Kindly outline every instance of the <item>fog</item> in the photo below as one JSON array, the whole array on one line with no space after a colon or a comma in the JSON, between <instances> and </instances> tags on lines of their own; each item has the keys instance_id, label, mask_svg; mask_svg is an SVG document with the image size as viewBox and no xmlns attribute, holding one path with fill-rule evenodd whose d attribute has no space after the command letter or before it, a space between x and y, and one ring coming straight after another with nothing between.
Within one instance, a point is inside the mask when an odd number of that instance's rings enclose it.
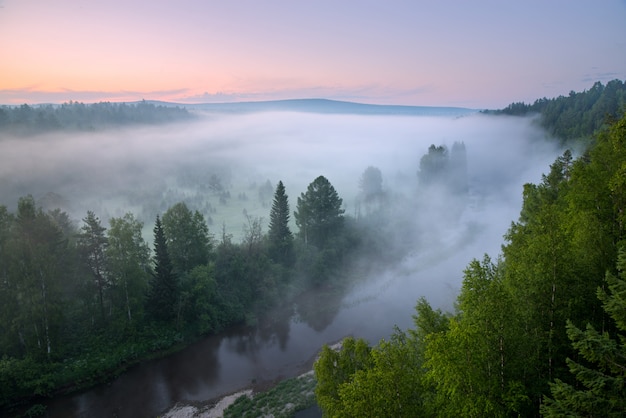
<instances>
[{"instance_id":1,"label":"fog","mask_svg":"<svg viewBox=\"0 0 626 418\"><path fill-rule=\"evenodd\" d=\"M426 295L438 306L450 307L460 285L463 269L472 258L481 258L485 252L497 258L507 227L519 216L523 183L538 182L560 152L530 119L474 114L458 117L314 114L291 112L262 112L242 114L205 113L196 121L163 126L76 133L63 133L24 138L4 138L0 140L0 203L15 211L18 198L30 194L46 209L60 208L67 211L78 225L88 210L93 210L106 227L110 218L131 211L145 223L145 238L150 241L155 216L180 200L206 216L212 234L219 239L223 228L237 240L242 236L247 215L263 219L266 233L273 192L262 191L268 180L273 189L279 180L283 180L293 212L298 197L317 176L323 175L333 184L343 201L347 215L367 220L364 209L358 202L360 177L368 166L377 167L382 173L388 217L385 242L403 257L391 266L369 266L360 270L365 277L343 304L353 306L387 292L388 300L410 298L412 305L420 295ZM433 189L426 191L418 183L419 162L431 144L451 147L457 141L466 146L469 193L461 199ZM224 188L221 192L211 186L211 178ZM405 286L418 286L409 292Z\"/></svg>"}]
</instances>

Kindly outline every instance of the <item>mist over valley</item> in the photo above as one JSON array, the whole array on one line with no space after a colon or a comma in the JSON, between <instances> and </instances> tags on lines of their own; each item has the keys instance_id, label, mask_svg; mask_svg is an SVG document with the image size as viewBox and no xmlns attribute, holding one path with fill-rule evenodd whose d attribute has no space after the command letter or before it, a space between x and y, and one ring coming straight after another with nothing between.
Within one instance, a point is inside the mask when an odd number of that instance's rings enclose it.
<instances>
[{"instance_id":1,"label":"mist over valley","mask_svg":"<svg viewBox=\"0 0 626 418\"><path fill-rule=\"evenodd\" d=\"M111 414L121 401L130 414L159 413L176 403L212 399L255 382L267 382L297 374L322 345L349 336L364 338L373 344L392 333L395 325L404 330L412 326L411 314L418 299L425 296L434 307L452 311L468 262L487 253L496 259L507 228L519 215L524 183L537 182L561 150L532 117L493 116L470 111L438 116L334 113L276 110L235 112L193 110L194 118L171 124L118 127L87 132L67 130L30 136L4 136L0 143L0 201L13 213L21 196L31 195L45 211L59 209L67 212L75 228L81 228L89 210L102 220L103 227L110 228L109 219L132 213L143 225L143 239L152 244L155 219L180 202L206 219L213 245L223 245L227 236L236 243L252 242L254 230L266 235L277 182L283 182L291 212L289 228L298 235L294 214L296 203L314 179L323 176L337 189L348 224L361 236L337 276L297 297L296 288L260 317L248 317L252 326L230 335L217 336L159 363L134 369L97 397L90 394L60 399L49 405L51 416L62 416L70 409L76 414ZM117 399L128 386L146 388L130 403ZM193 371L181 364L190 356L206 358ZM374 193L368 197L367 173L375 173ZM151 405L146 411L131 408L134 404Z\"/></svg>"},{"instance_id":2,"label":"mist over valley","mask_svg":"<svg viewBox=\"0 0 626 418\"><path fill-rule=\"evenodd\" d=\"M4 137L0 144L0 190L3 204L14 211L19 198L30 193L45 210L59 209L66 211L78 226L89 209L101 218L105 227L110 217L120 217L129 211L144 223L144 238L150 242L155 217L180 201L203 214L209 225L210 234L218 241L224 232L240 242L251 219L258 219L266 233L274 190L278 181L283 181L292 211L298 197L317 176L322 175L329 179L342 199L346 215L366 223L384 215L385 226L377 232L389 252L398 254L403 261L396 265L377 267L377 274L391 281L395 277L411 277L419 269L421 277L403 284L412 289L400 291L414 300L434 287L447 287L446 296L429 295L450 309L467 261L486 252L497 257L504 232L520 212L522 185L527 182L537 182L560 151L531 118L496 117L465 111L449 116L323 113L270 111L252 112L195 111L197 117L189 121L155 126L127 127L90 132L59 132L28 137ZM419 187L420 160L433 144L450 150L454 143L463 143L466 149L467 191L458 196L440 187ZM363 202L359 181L368 166L380 169L385 199L374 207ZM434 263L446 265L445 272L435 274L423 272ZM297 231L292 215L291 230ZM420 280L428 280L429 286L422 286Z\"/></svg>"}]
</instances>

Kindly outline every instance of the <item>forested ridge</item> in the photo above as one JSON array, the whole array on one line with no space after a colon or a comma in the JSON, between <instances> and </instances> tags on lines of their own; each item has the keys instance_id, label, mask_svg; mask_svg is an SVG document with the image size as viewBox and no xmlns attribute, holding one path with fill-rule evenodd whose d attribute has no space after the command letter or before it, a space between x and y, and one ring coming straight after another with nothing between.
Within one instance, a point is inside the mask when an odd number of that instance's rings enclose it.
<instances>
[{"instance_id":1,"label":"forested ridge","mask_svg":"<svg viewBox=\"0 0 626 418\"><path fill-rule=\"evenodd\" d=\"M551 165L539 184L525 184L519 220L511 223L500 254L495 260L487 255L473 260L464 271L464 281L453 313L434 309L424 297L417 301L413 330L395 330L393 337L372 347L362 340L346 339L338 352L325 347L315 365L317 402L327 417L382 416L405 417L428 416L437 417L576 416L621 417L626 415L626 259L625 237L626 173L626 116L623 105L616 116L609 118L599 112L588 116L585 112L565 125L566 115L557 113L553 127L566 138L575 139L592 126L604 126L585 142L592 145L577 158L568 149ZM572 94L569 99L542 100L536 107L544 115L558 105L569 114L576 99L592 96ZM603 96L599 94L586 108L596 110ZM599 93L605 90L597 83L591 91ZM617 81L609 84L613 87L624 85Z\"/></svg>"},{"instance_id":2,"label":"forested ridge","mask_svg":"<svg viewBox=\"0 0 626 418\"><path fill-rule=\"evenodd\" d=\"M88 104L77 102L70 102L59 105L46 104L40 105L0 106L0 132L7 134L28 135L65 130L76 131L92 131L107 128L143 124L161 124L181 120L189 120L194 116L184 108L171 106L158 105L143 101L135 103L118 103L104 102Z\"/></svg>"},{"instance_id":3,"label":"forested ridge","mask_svg":"<svg viewBox=\"0 0 626 418\"><path fill-rule=\"evenodd\" d=\"M561 96L554 98L541 98L530 104L519 102L512 103L503 109L492 111L485 111L485 113L510 115L516 116L539 115L539 124L552 135L564 141L570 141L574 139L587 139L606 124L619 118L626 106L626 83L616 78L605 85L598 81L590 89L579 92L571 91L568 96Z\"/></svg>"}]
</instances>

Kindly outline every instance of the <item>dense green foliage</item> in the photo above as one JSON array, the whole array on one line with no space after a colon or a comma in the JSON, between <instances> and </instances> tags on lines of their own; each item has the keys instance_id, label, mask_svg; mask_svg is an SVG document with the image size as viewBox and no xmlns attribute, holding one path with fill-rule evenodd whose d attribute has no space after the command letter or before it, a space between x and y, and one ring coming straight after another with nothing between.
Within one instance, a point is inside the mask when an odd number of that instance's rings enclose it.
<instances>
[{"instance_id":1,"label":"dense green foliage","mask_svg":"<svg viewBox=\"0 0 626 418\"><path fill-rule=\"evenodd\" d=\"M246 395L241 396L232 404L224 410L224 418L255 418L265 416L271 416L275 418L289 418L293 417L295 412L308 408L315 405L314 389L317 384L312 373L307 373L300 376L282 381L275 387L265 392L258 393L250 396Z\"/></svg>"},{"instance_id":2,"label":"dense green foliage","mask_svg":"<svg viewBox=\"0 0 626 418\"><path fill-rule=\"evenodd\" d=\"M71 102L60 105L46 105L30 106L26 104L19 106L0 106L0 132L11 133L23 135L63 130L86 130L90 131L115 126L162 123L190 119L192 116L185 108L157 105L143 101L133 104L104 102L91 104L86 104L78 102Z\"/></svg>"},{"instance_id":3,"label":"dense green foliage","mask_svg":"<svg viewBox=\"0 0 626 418\"><path fill-rule=\"evenodd\" d=\"M346 338L336 347L324 346L314 366L315 375L318 383L315 390L317 402L326 417L402 417L433 416L435 408L434 393L434 384L428 380L426 374L424 349L427 336L437 335L446 331L448 327L449 318L439 310L434 310L424 299L420 299L415 307L418 315L414 317L416 328L407 334L397 328L389 341L382 340L378 345L371 349L363 339Z\"/></svg>"},{"instance_id":4,"label":"dense green foliage","mask_svg":"<svg viewBox=\"0 0 626 418\"><path fill-rule=\"evenodd\" d=\"M342 200L330 182L323 176L319 176L309 185L306 192L303 192L297 200L297 208L294 214L296 223L300 230L299 234L303 239L306 244L311 244L321 249L327 246L335 233L343 227L343 217Z\"/></svg>"},{"instance_id":5,"label":"dense green foliage","mask_svg":"<svg viewBox=\"0 0 626 418\"><path fill-rule=\"evenodd\" d=\"M176 312L176 306L180 292L178 282L178 278L174 271L161 221L159 216L157 216L154 231L154 270L149 285L146 304L152 317L159 321L172 321Z\"/></svg>"},{"instance_id":6,"label":"dense green foliage","mask_svg":"<svg viewBox=\"0 0 626 418\"><path fill-rule=\"evenodd\" d=\"M287 298L296 296L312 285L337 284L332 278L345 254L354 248L342 229L325 231L326 250L336 254L328 264L323 257L310 257L323 252L312 244L297 243L288 227L289 209L284 187L281 182L276 190L269 236L262 233L260 220L250 218L242 243L234 243L225 230L216 244L202 213L190 210L184 202L177 203L156 217L152 252L142 236L143 224L130 213L110 220L108 229L92 211L88 211L79 228L73 225L66 213L59 210L44 212L30 195L19 200L16 213L9 212L5 206L0 206L0 395L0 408L92 385L111 377L140 360L165 353L200 337L239 323L255 324L257 317ZM318 210L325 208L311 195L308 199L311 217L319 217ZM334 190L328 182L327 190Z\"/></svg>"},{"instance_id":7,"label":"dense green foliage","mask_svg":"<svg viewBox=\"0 0 626 418\"><path fill-rule=\"evenodd\" d=\"M359 346L359 357L350 346L335 353L325 347L315 367L318 383L317 398L325 416L461 416L468 417L539 416L624 416L625 343L624 260L624 253L626 194L626 120L625 116L597 134L593 147L576 160L568 150L556 160L539 184L525 184L520 219L513 223L506 235L501 258L494 262L486 255L482 261L474 260L467 267L454 314L444 315L432 310L423 299L417 304L416 330L409 331L408 339L395 337L374 347ZM360 361L344 368L344 357ZM396 391L385 392L391 384ZM590 296L597 292L601 301ZM620 279L614 277L619 269Z\"/></svg>"},{"instance_id":8,"label":"dense green foliage","mask_svg":"<svg viewBox=\"0 0 626 418\"><path fill-rule=\"evenodd\" d=\"M567 324L567 334L579 355L579 361L567 359L569 370L575 377L578 384L569 384L558 378L551 385L551 397L547 397L541 408L542 414L547 417L584 416L623 417L626 413L626 272L626 254L622 248L618 259L619 279L609 273L606 280L609 292L602 288L598 288L597 294L603 305L604 310L614 322L618 332L598 331L592 324L587 324L584 331L580 329L570 320Z\"/></svg>"},{"instance_id":9,"label":"dense green foliage","mask_svg":"<svg viewBox=\"0 0 626 418\"><path fill-rule=\"evenodd\" d=\"M534 114L540 114L540 124L552 135L563 140L569 140L589 137L608 122L619 118L626 108L626 83L617 79L609 82L605 85L597 81L589 90L578 92L571 91L568 96L561 96L550 99L544 98L536 100L533 104L527 104L520 102L513 103L501 110L486 112L490 113L520 116Z\"/></svg>"}]
</instances>

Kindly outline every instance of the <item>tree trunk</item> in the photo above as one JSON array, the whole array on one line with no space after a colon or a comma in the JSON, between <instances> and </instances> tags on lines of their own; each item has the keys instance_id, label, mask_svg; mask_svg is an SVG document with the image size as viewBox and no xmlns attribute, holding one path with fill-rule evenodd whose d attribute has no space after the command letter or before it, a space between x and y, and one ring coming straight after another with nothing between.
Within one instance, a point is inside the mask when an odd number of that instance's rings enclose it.
<instances>
[{"instance_id":1,"label":"tree trunk","mask_svg":"<svg viewBox=\"0 0 626 418\"><path fill-rule=\"evenodd\" d=\"M44 330L45 334L47 355L49 356L51 353L51 341L50 337L48 316L47 301L47 293L44 275L40 268L39 272L41 281L43 309L44 317L43 316L44 324Z\"/></svg>"}]
</instances>

